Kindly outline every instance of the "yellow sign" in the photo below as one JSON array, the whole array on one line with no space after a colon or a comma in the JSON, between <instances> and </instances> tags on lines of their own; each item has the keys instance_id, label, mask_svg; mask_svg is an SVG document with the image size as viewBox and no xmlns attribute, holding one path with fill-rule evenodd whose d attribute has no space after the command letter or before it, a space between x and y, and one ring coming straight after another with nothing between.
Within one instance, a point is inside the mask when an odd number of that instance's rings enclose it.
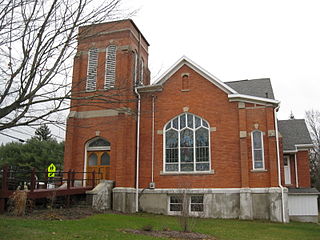
<instances>
[{"instance_id":1,"label":"yellow sign","mask_svg":"<svg viewBox=\"0 0 320 240\"><path fill-rule=\"evenodd\" d=\"M56 167L53 163L49 165L48 170L48 177L55 177Z\"/></svg>"}]
</instances>

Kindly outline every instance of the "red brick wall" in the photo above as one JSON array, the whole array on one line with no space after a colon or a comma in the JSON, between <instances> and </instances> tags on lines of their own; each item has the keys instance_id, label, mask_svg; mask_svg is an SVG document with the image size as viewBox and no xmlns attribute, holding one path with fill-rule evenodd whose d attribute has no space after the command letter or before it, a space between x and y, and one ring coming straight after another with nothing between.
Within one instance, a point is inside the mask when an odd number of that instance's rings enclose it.
<instances>
[{"instance_id":1,"label":"red brick wall","mask_svg":"<svg viewBox=\"0 0 320 240\"><path fill-rule=\"evenodd\" d=\"M239 111L237 102L229 102L227 94L184 64L165 84L162 92L152 93L156 96L155 111L155 150L154 179L157 188L187 187L202 188L223 188L242 187L241 178L240 153L239 124ZM183 107L188 107L190 112L203 118L208 121L211 127L216 127L216 131L210 132L211 148L211 166L216 173L212 174L180 175L160 175L163 170L163 135L156 134L158 130L162 130L166 123L179 114L183 113ZM273 108L263 108L245 109L245 122L243 127L247 130L248 135L246 139L248 159L246 160L248 169L246 173L249 179L248 186L253 187L267 187L271 186L270 173L270 163L269 152L274 151L272 162L274 166L276 157L275 144L269 144L269 138L275 141L275 137L268 137L268 128L274 129L272 119L267 121L267 115L273 115ZM149 182L151 182L151 126L152 122L151 113L151 93L143 94L142 107L143 111L141 121L141 152L140 187L147 187ZM252 167L251 154L251 138L250 133L254 128L255 123L259 124L258 129L264 132L265 159L267 171L263 172L251 172ZM189 87L190 91L181 91L182 85L182 73L189 73ZM277 182L277 173L276 178L272 183L273 187ZM256 106L247 104L247 107L258 107ZM269 151L270 145L273 149Z\"/></svg>"},{"instance_id":2,"label":"red brick wall","mask_svg":"<svg viewBox=\"0 0 320 240\"><path fill-rule=\"evenodd\" d=\"M65 170L74 169L77 171L84 171L85 151L85 146L88 141L96 137L96 131L100 132L99 136L108 140L111 144L110 159L110 168L111 172L110 173L111 179L116 181L116 185L119 186L133 187L135 182L135 159L136 147L135 143L136 131L136 124L135 117L121 114L113 117L105 117L86 119L69 119L67 132L65 154Z\"/></svg>"},{"instance_id":3,"label":"red brick wall","mask_svg":"<svg viewBox=\"0 0 320 240\"><path fill-rule=\"evenodd\" d=\"M226 93L186 65L184 65L165 82L163 92L143 93L141 102L140 187L146 188L151 181L152 97L155 96L155 129L154 134L155 142L154 179L157 188L174 188L178 187L199 188L269 187L278 185L278 175L275 136L268 136L268 130L274 130L274 120L273 107L246 103L244 109L240 109L237 102L230 102ZM135 187L136 131L136 97L133 90L133 74L134 58L133 51L139 51L138 31L131 21L121 21L116 23L96 25L88 31L111 31L119 29L124 30L87 38L80 38L77 55L74 60L73 85L73 96L87 99L75 99L71 101L73 111L81 112L86 111L125 108L132 112L128 115L123 113L112 117L105 117L81 119L73 118L68 119L65 155L65 170L72 169L83 172L85 155L85 144L99 132L101 137L106 138L111 144L111 178L116 181L116 186L127 187ZM199 116L208 121L211 127L215 127L216 131L210 131L211 153L211 168L215 174L169 175L163 175L163 134L158 134L169 120L183 113L183 107L188 107L188 112ZM103 90L105 55L103 51L110 44L117 45L116 89L107 91ZM97 91L89 93L85 91L85 86L87 71L87 52L92 47L100 48L97 82ZM256 129L263 131L265 171L252 171L252 159L251 132ZM299 186L310 186L309 166L304 152L298 152ZM146 66L144 71L145 85L149 84L148 55L148 45L142 37L140 52ZM183 72L189 74L187 86L182 81ZM247 136L240 139L239 131L246 131ZM283 180L282 146L280 151L281 161L281 171ZM87 98L95 95L99 96L93 100ZM81 28L79 32L83 32L86 28Z\"/></svg>"},{"instance_id":4,"label":"red brick wall","mask_svg":"<svg viewBox=\"0 0 320 240\"><path fill-rule=\"evenodd\" d=\"M109 117L100 117L80 119L78 118L69 118L67 122L67 127L64 164L65 170L74 169L77 171L84 171L85 151L85 146L88 141L96 136L96 132L99 132L99 136L108 140L111 144L111 149L110 153L111 161L111 179L116 181L116 186L127 187L135 187L136 151L136 109L137 103L134 91L133 75L134 69L134 51L139 52L144 61L145 67L145 84L149 84L148 55L148 45L142 36L140 43L142 47L139 47L139 32L131 20L117 22L101 24L80 28L79 33L86 33L86 38L83 34L79 39L77 55L74 60L72 87L71 111L81 112L97 110L120 109L125 108L129 112ZM116 89L108 90L103 90L105 70L105 49L109 44L117 45L116 60ZM88 56L88 50L93 47L99 48L99 52L97 74L97 91L89 92L85 92L87 72ZM97 32L102 33L97 36ZM94 33L91 37L87 36Z\"/></svg>"},{"instance_id":5,"label":"red brick wall","mask_svg":"<svg viewBox=\"0 0 320 240\"><path fill-rule=\"evenodd\" d=\"M303 188L307 188L311 186L310 178L309 161L308 151L299 151L297 154L298 175L298 177L299 187Z\"/></svg>"}]
</instances>

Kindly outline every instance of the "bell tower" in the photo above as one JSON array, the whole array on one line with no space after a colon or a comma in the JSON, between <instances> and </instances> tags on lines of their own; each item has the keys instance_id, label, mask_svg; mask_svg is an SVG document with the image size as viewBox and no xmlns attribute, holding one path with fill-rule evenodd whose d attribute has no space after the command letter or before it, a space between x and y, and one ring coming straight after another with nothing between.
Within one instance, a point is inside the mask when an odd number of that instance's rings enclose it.
<instances>
[{"instance_id":1,"label":"bell tower","mask_svg":"<svg viewBox=\"0 0 320 240\"><path fill-rule=\"evenodd\" d=\"M114 181L117 186L134 187L135 163L135 153L137 96L135 95L134 88L139 85L150 85L150 74L148 68L148 43L132 20L124 20L79 27L77 52L74 58L70 112L67 121L64 165L66 170L73 169L80 172L85 172L91 169L97 169L105 163L110 165L100 169L110 169L102 176ZM107 142L109 146L90 146L94 143ZM95 156L106 156L107 162ZM101 152L106 149L108 156Z\"/></svg>"}]
</instances>

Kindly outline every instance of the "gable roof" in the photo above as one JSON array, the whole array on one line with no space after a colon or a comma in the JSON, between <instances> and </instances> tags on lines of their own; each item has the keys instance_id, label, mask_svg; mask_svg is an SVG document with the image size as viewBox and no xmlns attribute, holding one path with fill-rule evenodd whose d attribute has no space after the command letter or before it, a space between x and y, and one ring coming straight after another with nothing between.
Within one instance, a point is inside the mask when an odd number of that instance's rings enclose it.
<instances>
[{"instance_id":1,"label":"gable roof","mask_svg":"<svg viewBox=\"0 0 320 240\"><path fill-rule=\"evenodd\" d=\"M312 147L312 141L304 119L291 119L289 120L278 120L278 127L279 131L282 136L283 140L283 147L284 151L296 151L298 147L303 147L308 148Z\"/></svg>"},{"instance_id":2,"label":"gable roof","mask_svg":"<svg viewBox=\"0 0 320 240\"><path fill-rule=\"evenodd\" d=\"M238 81L226 82L224 83L226 84L238 92L238 93L252 96L271 99L275 99L270 79L268 78L262 78L262 79L242 80Z\"/></svg>"},{"instance_id":3,"label":"gable roof","mask_svg":"<svg viewBox=\"0 0 320 240\"><path fill-rule=\"evenodd\" d=\"M231 82L223 82L219 79L211 74L201 67L185 56L183 56L156 81L152 85L162 86L170 77L184 65L188 66L209 81L222 90L228 94L229 101L241 101L254 103L265 104L265 103L269 104L278 105L280 102L274 99L274 96L271 84L270 79L260 79L246 80ZM145 87L140 87L138 90L143 93Z\"/></svg>"},{"instance_id":4,"label":"gable roof","mask_svg":"<svg viewBox=\"0 0 320 240\"><path fill-rule=\"evenodd\" d=\"M216 77L211 74L194 62L185 56L181 58L170 68L154 83L154 85L163 84L178 70L184 65L186 65L192 69L211 82L219 88L228 94L238 93L237 92L226 84L224 83Z\"/></svg>"}]
</instances>

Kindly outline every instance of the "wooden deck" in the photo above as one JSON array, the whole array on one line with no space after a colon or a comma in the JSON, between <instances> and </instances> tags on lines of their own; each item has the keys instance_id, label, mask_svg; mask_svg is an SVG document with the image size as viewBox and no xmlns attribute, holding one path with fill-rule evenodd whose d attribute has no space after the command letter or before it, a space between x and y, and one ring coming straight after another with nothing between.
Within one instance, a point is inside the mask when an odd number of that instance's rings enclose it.
<instances>
[{"instance_id":1,"label":"wooden deck","mask_svg":"<svg viewBox=\"0 0 320 240\"><path fill-rule=\"evenodd\" d=\"M60 196L66 196L67 201L66 205L70 205L70 195L76 195L85 194L87 190L92 190L100 180L100 178L95 177L100 173L96 174L93 170L93 172L77 172L70 170L67 172L57 172L56 174L60 176L60 178L54 180L56 185L57 183L61 187L52 188L48 188L48 182L53 181L47 178L48 174L47 172L35 172L34 170L26 174L31 177L28 179L24 179L23 182L29 182L29 189L24 191L28 192L27 193L27 198L32 200L44 198L48 198ZM9 190L9 183L13 181L9 176L13 173L20 173L18 172L10 172L9 167L3 167L1 174L1 183L2 181L0 192L0 214L4 212L6 207L6 203L15 190ZM45 175L45 179L40 180L36 180L36 175L41 173ZM43 189L36 188L40 182L45 184ZM75 186L75 181L82 183L82 186ZM91 178L84 179L83 175L84 176L90 176ZM80 178L76 176L82 176Z\"/></svg>"}]
</instances>

